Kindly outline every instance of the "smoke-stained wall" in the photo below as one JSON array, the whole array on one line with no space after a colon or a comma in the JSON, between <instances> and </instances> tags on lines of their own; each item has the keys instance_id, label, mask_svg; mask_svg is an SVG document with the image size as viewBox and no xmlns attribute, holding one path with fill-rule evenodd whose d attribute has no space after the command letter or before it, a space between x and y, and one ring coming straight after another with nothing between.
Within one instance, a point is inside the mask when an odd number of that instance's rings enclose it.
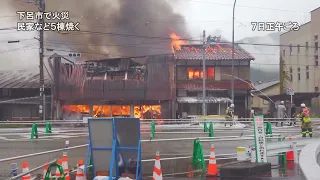
<instances>
[{"instance_id":1,"label":"smoke-stained wall","mask_svg":"<svg viewBox=\"0 0 320 180\"><path fill-rule=\"evenodd\" d=\"M132 101L153 100L160 101L173 100L173 92L174 88L172 86L174 85L173 78L173 71L170 70L173 60L173 56L171 53L170 55L150 56L147 58L146 65L146 74L145 78L141 80L131 79L123 80L125 79L114 80L92 79L87 76L87 69L79 64L70 65L58 62L55 63L55 66L60 66L55 68L55 80L58 84L55 85L55 99L67 101L81 101L85 102L92 101L117 101L121 100L126 101Z\"/></svg>"}]
</instances>

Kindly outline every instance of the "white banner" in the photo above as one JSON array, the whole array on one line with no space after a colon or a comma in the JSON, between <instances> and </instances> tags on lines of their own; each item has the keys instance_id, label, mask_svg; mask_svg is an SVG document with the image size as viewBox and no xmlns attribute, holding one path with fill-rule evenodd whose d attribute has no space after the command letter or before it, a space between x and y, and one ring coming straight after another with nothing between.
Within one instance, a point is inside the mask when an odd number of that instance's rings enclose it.
<instances>
[{"instance_id":1,"label":"white banner","mask_svg":"<svg viewBox=\"0 0 320 180\"><path fill-rule=\"evenodd\" d=\"M254 123L255 135L254 133L255 141L256 157L256 161L259 162L267 162L267 155L266 140L264 124L264 119L263 115L258 115L260 116L254 116Z\"/></svg>"}]
</instances>

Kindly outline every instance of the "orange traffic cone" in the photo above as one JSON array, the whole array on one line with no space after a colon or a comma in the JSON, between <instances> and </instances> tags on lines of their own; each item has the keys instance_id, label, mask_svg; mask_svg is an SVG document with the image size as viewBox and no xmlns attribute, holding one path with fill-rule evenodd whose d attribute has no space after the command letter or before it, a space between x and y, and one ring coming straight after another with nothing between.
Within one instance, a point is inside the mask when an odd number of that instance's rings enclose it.
<instances>
[{"instance_id":1,"label":"orange traffic cone","mask_svg":"<svg viewBox=\"0 0 320 180\"><path fill-rule=\"evenodd\" d=\"M188 167L188 171L189 173L187 175L188 178L193 178L194 175L192 166L190 164Z\"/></svg>"},{"instance_id":2,"label":"orange traffic cone","mask_svg":"<svg viewBox=\"0 0 320 180\"><path fill-rule=\"evenodd\" d=\"M78 166L76 174L76 179L74 180L85 180L84 169L83 160L79 160L78 162Z\"/></svg>"},{"instance_id":3,"label":"orange traffic cone","mask_svg":"<svg viewBox=\"0 0 320 180\"><path fill-rule=\"evenodd\" d=\"M62 175L57 167L56 171L56 175L55 173L56 178L58 178L62 176ZM62 161L60 158L57 162L57 164L62 165Z\"/></svg>"},{"instance_id":4,"label":"orange traffic cone","mask_svg":"<svg viewBox=\"0 0 320 180\"><path fill-rule=\"evenodd\" d=\"M68 166L67 158L67 154L65 151L63 154L62 165L64 172L65 175L66 173L65 178L66 180L70 180L70 178Z\"/></svg>"},{"instance_id":5,"label":"orange traffic cone","mask_svg":"<svg viewBox=\"0 0 320 180\"><path fill-rule=\"evenodd\" d=\"M215 153L214 145L212 143L210 153L210 157L208 166L207 177L217 177L218 175L218 171L217 164L216 160Z\"/></svg>"},{"instance_id":6,"label":"orange traffic cone","mask_svg":"<svg viewBox=\"0 0 320 180\"><path fill-rule=\"evenodd\" d=\"M28 162L23 162L22 165L22 173L25 173L29 171ZM22 176L22 180L30 180L31 179L31 175L29 172L29 174Z\"/></svg>"},{"instance_id":7,"label":"orange traffic cone","mask_svg":"<svg viewBox=\"0 0 320 180\"><path fill-rule=\"evenodd\" d=\"M159 151L157 151L156 154L155 164L154 165L153 176L152 180L163 180L161 166L160 162L160 158Z\"/></svg>"},{"instance_id":8,"label":"orange traffic cone","mask_svg":"<svg viewBox=\"0 0 320 180\"><path fill-rule=\"evenodd\" d=\"M45 166L44 168L43 179L44 180L45 176L49 166ZM49 177L51 178L51 171ZM48 162L44 163L47 164L47 163Z\"/></svg>"},{"instance_id":9,"label":"orange traffic cone","mask_svg":"<svg viewBox=\"0 0 320 180\"><path fill-rule=\"evenodd\" d=\"M294 161L294 152L293 151L289 151L287 152L286 153L286 159L289 161ZM289 136L288 140L292 140L291 136L290 138Z\"/></svg>"}]
</instances>

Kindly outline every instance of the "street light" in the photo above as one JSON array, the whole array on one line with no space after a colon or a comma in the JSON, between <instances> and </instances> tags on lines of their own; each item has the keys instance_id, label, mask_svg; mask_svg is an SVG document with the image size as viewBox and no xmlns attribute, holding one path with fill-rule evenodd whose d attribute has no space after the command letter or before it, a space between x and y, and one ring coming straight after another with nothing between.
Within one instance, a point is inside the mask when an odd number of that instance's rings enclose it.
<instances>
[{"instance_id":1,"label":"street light","mask_svg":"<svg viewBox=\"0 0 320 180\"><path fill-rule=\"evenodd\" d=\"M202 82L203 87L202 88L203 92L202 99L202 112L203 116L206 116L206 106L205 102L206 94L206 86L205 88L206 82L206 67L205 63L206 55L206 49L210 44L215 42L216 43L220 41L221 37L222 36L216 37L218 36L211 37L211 35L209 35L206 39L205 30L203 30L203 49L202 66L203 64L202 74L203 84Z\"/></svg>"},{"instance_id":2,"label":"street light","mask_svg":"<svg viewBox=\"0 0 320 180\"><path fill-rule=\"evenodd\" d=\"M234 105L234 26L235 14L235 10L236 0L234 0L233 11L232 29L232 73L231 86L232 102Z\"/></svg>"}]
</instances>

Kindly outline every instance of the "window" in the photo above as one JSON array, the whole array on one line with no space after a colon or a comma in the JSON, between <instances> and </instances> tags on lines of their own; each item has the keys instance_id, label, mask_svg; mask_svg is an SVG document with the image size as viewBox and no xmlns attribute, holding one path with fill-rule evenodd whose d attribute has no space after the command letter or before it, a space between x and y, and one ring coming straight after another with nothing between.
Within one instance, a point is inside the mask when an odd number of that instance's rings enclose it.
<instances>
[{"instance_id":1,"label":"window","mask_svg":"<svg viewBox=\"0 0 320 180\"><path fill-rule=\"evenodd\" d=\"M315 35L314 37L314 41L317 42L318 40L318 35Z\"/></svg>"},{"instance_id":2,"label":"window","mask_svg":"<svg viewBox=\"0 0 320 180\"><path fill-rule=\"evenodd\" d=\"M292 76L293 72L292 67L290 67L290 80L292 83L293 79L293 74Z\"/></svg>"},{"instance_id":3,"label":"window","mask_svg":"<svg viewBox=\"0 0 320 180\"><path fill-rule=\"evenodd\" d=\"M288 51L290 51L290 55L292 55L292 45L290 44L289 46L290 50Z\"/></svg>"},{"instance_id":4,"label":"window","mask_svg":"<svg viewBox=\"0 0 320 180\"><path fill-rule=\"evenodd\" d=\"M297 45L297 51L299 54L300 50L300 45Z\"/></svg>"},{"instance_id":5,"label":"window","mask_svg":"<svg viewBox=\"0 0 320 180\"><path fill-rule=\"evenodd\" d=\"M306 50L308 50L308 42L306 42L305 45Z\"/></svg>"},{"instance_id":6,"label":"window","mask_svg":"<svg viewBox=\"0 0 320 180\"><path fill-rule=\"evenodd\" d=\"M316 54L318 51L318 42L315 42L314 47L315 45L314 50Z\"/></svg>"},{"instance_id":7,"label":"window","mask_svg":"<svg viewBox=\"0 0 320 180\"><path fill-rule=\"evenodd\" d=\"M202 68L189 68L187 69L188 71L188 79L202 79L203 77L203 75ZM215 69L212 67L210 67L206 69L206 75L207 73L206 78L209 79L214 79L215 75Z\"/></svg>"},{"instance_id":8,"label":"window","mask_svg":"<svg viewBox=\"0 0 320 180\"><path fill-rule=\"evenodd\" d=\"M2 89L2 96L5 97L9 97L10 95L10 90L6 88Z\"/></svg>"},{"instance_id":9,"label":"window","mask_svg":"<svg viewBox=\"0 0 320 180\"><path fill-rule=\"evenodd\" d=\"M318 92L319 91L319 87L315 87L315 92Z\"/></svg>"},{"instance_id":10,"label":"window","mask_svg":"<svg viewBox=\"0 0 320 180\"><path fill-rule=\"evenodd\" d=\"M198 92L194 91L187 91L187 96L190 97L194 97L198 96Z\"/></svg>"},{"instance_id":11,"label":"window","mask_svg":"<svg viewBox=\"0 0 320 180\"><path fill-rule=\"evenodd\" d=\"M309 66L306 66L306 79L309 79Z\"/></svg>"},{"instance_id":12,"label":"window","mask_svg":"<svg viewBox=\"0 0 320 180\"><path fill-rule=\"evenodd\" d=\"M283 50L283 56L285 56L285 50Z\"/></svg>"},{"instance_id":13,"label":"window","mask_svg":"<svg viewBox=\"0 0 320 180\"><path fill-rule=\"evenodd\" d=\"M300 68L297 69L298 73L298 81L302 80L301 79Z\"/></svg>"},{"instance_id":14,"label":"window","mask_svg":"<svg viewBox=\"0 0 320 180\"><path fill-rule=\"evenodd\" d=\"M315 66L318 66L318 55L316 55L314 56Z\"/></svg>"}]
</instances>

